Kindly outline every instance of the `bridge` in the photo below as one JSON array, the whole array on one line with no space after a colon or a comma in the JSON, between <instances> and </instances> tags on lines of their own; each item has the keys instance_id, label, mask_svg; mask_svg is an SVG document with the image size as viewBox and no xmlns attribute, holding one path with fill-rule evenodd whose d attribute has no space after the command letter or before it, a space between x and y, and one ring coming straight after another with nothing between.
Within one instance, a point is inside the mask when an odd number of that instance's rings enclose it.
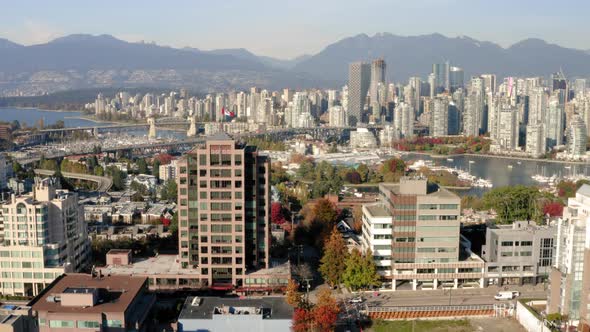
<instances>
[{"instance_id":1,"label":"bridge","mask_svg":"<svg viewBox=\"0 0 590 332\"><path fill-rule=\"evenodd\" d=\"M113 183L111 178L107 177L76 173L66 172L61 172L62 176L66 178L76 179L89 181L97 183L97 192L106 192L111 188ZM35 168L34 173L38 175L48 176L52 176L56 173L52 170L36 169Z\"/></svg>"}]
</instances>

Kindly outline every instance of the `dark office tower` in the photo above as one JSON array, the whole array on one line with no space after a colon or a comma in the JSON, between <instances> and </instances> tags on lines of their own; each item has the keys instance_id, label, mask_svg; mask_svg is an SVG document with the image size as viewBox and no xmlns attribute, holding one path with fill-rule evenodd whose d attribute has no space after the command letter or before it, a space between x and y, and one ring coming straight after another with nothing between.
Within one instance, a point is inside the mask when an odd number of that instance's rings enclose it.
<instances>
[{"instance_id":1,"label":"dark office tower","mask_svg":"<svg viewBox=\"0 0 590 332\"><path fill-rule=\"evenodd\" d=\"M203 286L229 285L240 286L245 285L247 274L255 270L269 267L270 227L270 161L268 157L260 155L255 147L239 143L224 133L220 133L208 138L203 145L196 147L178 162L179 261L183 269L198 269Z\"/></svg>"},{"instance_id":2,"label":"dark office tower","mask_svg":"<svg viewBox=\"0 0 590 332\"><path fill-rule=\"evenodd\" d=\"M353 126L357 123L363 121L363 111L365 104L366 98L369 88L371 72L370 71L370 66L368 63L358 62L349 64L348 100L348 112L350 117L349 121L349 125Z\"/></svg>"},{"instance_id":3,"label":"dark office tower","mask_svg":"<svg viewBox=\"0 0 590 332\"><path fill-rule=\"evenodd\" d=\"M564 104L569 100L568 96L569 94L567 80L563 72L560 69L560 71L551 75L552 91L558 91L559 93L559 102L560 104Z\"/></svg>"},{"instance_id":4,"label":"dark office tower","mask_svg":"<svg viewBox=\"0 0 590 332\"><path fill-rule=\"evenodd\" d=\"M446 63L433 64L432 68L433 82L433 87L431 87L434 91L434 95L435 95L449 89L449 62L444 62Z\"/></svg>"},{"instance_id":5,"label":"dark office tower","mask_svg":"<svg viewBox=\"0 0 590 332\"><path fill-rule=\"evenodd\" d=\"M462 68L456 67L450 67L449 74L449 78L450 92L453 92L460 88L464 88L464 72Z\"/></svg>"}]
</instances>

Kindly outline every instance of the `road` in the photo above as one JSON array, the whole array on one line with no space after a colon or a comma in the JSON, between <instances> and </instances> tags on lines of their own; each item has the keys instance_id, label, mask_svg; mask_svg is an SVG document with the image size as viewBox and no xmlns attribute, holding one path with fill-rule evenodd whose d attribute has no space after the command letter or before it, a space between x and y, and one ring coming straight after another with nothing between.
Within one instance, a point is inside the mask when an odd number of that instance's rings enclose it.
<instances>
[{"instance_id":1,"label":"road","mask_svg":"<svg viewBox=\"0 0 590 332\"><path fill-rule=\"evenodd\" d=\"M108 177L97 176L93 175L74 173L66 172L62 172L63 177L68 178L77 179L95 182L98 184L97 191L102 192L106 192L111 188L112 184L112 179ZM34 172L39 175L51 176L54 175L54 171L48 170L39 169L35 169Z\"/></svg>"},{"instance_id":2,"label":"road","mask_svg":"<svg viewBox=\"0 0 590 332\"><path fill-rule=\"evenodd\" d=\"M501 303L507 303L510 301L496 301L493 296L498 292L504 290L497 287L490 287L481 289L464 289L442 290L412 291L380 292L378 296L374 296L374 293L365 293L362 295L366 300L364 303L370 306L418 306L441 305L477 305ZM508 288L509 291L521 291L520 298L528 298L543 299L547 298L547 291L543 290L543 285L532 286L529 285L525 286L513 286ZM351 293L346 297L352 297Z\"/></svg>"}]
</instances>

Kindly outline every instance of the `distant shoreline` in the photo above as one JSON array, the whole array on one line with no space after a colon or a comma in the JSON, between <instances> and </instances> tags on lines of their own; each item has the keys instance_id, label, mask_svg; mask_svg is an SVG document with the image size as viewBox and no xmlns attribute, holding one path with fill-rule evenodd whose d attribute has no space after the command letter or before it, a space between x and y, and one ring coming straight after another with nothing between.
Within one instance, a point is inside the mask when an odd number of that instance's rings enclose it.
<instances>
[{"instance_id":1,"label":"distant shoreline","mask_svg":"<svg viewBox=\"0 0 590 332\"><path fill-rule=\"evenodd\" d=\"M408 153L422 155L426 155L434 159L441 159L458 157L465 156L470 157L493 158L498 158L512 160L520 160L541 162L554 163L566 164L579 165L588 165L588 162L580 161L569 161L553 159L545 159L526 157L508 156L504 155L488 154L475 154L471 153L457 154L453 154L445 155L423 152L404 151L404 153Z\"/></svg>"},{"instance_id":2,"label":"distant shoreline","mask_svg":"<svg viewBox=\"0 0 590 332\"><path fill-rule=\"evenodd\" d=\"M44 112L48 112L69 113L73 113L75 112L82 113L85 111L81 110L66 110L58 109L54 110L50 109L45 109L33 107L29 107L9 106L2 106L1 105L0 110L5 109L17 109L22 110L20 109L27 110L32 110Z\"/></svg>"}]
</instances>

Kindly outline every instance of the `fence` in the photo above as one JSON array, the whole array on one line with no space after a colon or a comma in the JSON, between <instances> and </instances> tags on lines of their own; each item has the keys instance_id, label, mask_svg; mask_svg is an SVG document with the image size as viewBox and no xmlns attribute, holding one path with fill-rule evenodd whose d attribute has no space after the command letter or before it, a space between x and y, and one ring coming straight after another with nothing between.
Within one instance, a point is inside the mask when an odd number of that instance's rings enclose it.
<instances>
[{"instance_id":1,"label":"fence","mask_svg":"<svg viewBox=\"0 0 590 332\"><path fill-rule=\"evenodd\" d=\"M389 307L367 307L366 312L368 316L374 319L387 319L391 320L400 319L437 318L448 318L463 317L478 316L503 317L513 315L514 308L508 307L504 305L499 305L491 304L489 305L466 305L444 306L411 306Z\"/></svg>"},{"instance_id":2,"label":"fence","mask_svg":"<svg viewBox=\"0 0 590 332\"><path fill-rule=\"evenodd\" d=\"M544 323L543 319L534 314L527 306L519 301L517 301L516 314L516 318L521 325L529 332L549 332L552 330L547 327Z\"/></svg>"}]
</instances>

